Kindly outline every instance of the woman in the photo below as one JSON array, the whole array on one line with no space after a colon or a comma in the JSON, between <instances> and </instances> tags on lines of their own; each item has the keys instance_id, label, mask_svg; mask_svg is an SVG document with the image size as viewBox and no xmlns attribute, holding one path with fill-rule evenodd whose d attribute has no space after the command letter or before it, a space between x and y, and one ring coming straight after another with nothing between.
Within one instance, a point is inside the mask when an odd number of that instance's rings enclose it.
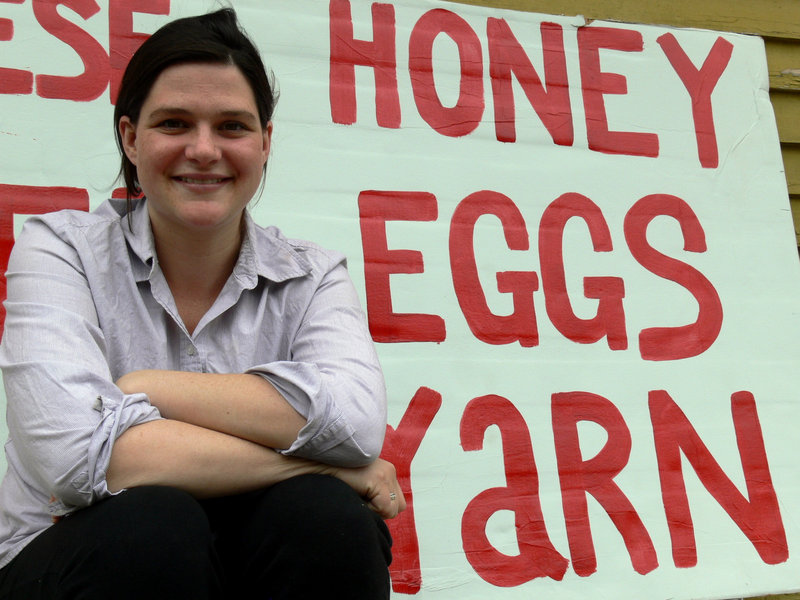
<instances>
[{"instance_id":1,"label":"woman","mask_svg":"<svg viewBox=\"0 0 800 600\"><path fill-rule=\"evenodd\" d=\"M0 598L313 598L389 598L390 537L382 519L393 517L406 506L392 466L378 458L385 428L385 396L381 372L342 256L254 225L245 208L261 184L270 148L274 96L257 51L239 27L233 10L175 21L156 32L132 58L121 85L114 116L129 201L105 203L91 214L71 210L29 219L9 263L7 315L0 359L8 401L8 472L0 488Z\"/></svg>"}]
</instances>

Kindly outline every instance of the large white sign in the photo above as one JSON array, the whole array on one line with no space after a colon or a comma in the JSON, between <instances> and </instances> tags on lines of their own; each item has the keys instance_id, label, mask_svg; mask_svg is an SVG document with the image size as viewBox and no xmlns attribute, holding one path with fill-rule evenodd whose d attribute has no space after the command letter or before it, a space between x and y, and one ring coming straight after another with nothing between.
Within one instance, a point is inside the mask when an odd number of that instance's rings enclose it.
<instances>
[{"instance_id":1,"label":"large white sign","mask_svg":"<svg viewBox=\"0 0 800 600\"><path fill-rule=\"evenodd\" d=\"M376 3L360 0L237 0L233 4L276 75L281 90L266 189L252 210L257 221L346 252L388 380L390 416L384 455L395 462L410 503L408 510L390 524L396 541L392 573L395 596L427 599L726 598L800 589L800 473L793 444L800 419L797 380L800 357L800 275L762 44L756 37L545 16L423 0ZM216 3L184 0L65 0L58 2L6 0L0 6L0 264L4 270L15 226L28 214L64 208L93 209L114 190L118 159L113 139L112 102L127 58L143 37L171 18L206 12Z\"/></svg>"}]
</instances>

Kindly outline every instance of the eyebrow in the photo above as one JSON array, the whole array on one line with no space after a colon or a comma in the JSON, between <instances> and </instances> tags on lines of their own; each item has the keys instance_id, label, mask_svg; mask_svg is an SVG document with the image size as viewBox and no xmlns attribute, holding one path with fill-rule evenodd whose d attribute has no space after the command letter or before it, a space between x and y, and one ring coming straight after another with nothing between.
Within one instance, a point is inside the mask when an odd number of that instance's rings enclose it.
<instances>
[{"instance_id":1,"label":"eyebrow","mask_svg":"<svg viewBox=\"0 0 800 600\"><path fill-rule=\"evenodd\" d=\"M179 107L167 107L157 108L147 116L152 119L176 115L192 115L192 111ZM223 117L245 120L251 120L255 122L259 122L259 117L255 114L247 110L237 110L233 109L222 111L218 114Z\"/></svg>"}]
</instances>

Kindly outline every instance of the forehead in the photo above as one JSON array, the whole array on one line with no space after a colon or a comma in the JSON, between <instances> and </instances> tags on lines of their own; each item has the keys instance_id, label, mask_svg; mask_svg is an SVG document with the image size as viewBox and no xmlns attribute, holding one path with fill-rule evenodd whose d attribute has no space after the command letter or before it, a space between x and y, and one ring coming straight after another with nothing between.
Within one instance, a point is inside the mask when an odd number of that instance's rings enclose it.
<instances>
[{"instance_id":1,"label":"forehead","mask_svg":"<svg viewBox=\"0 0 800 600\"><path fill-rule=\"evenodd\" d=\"M153 85L142 107L143 114L167 107L188 110L217 110L228 111L232 110L252 112L254 116L258 114L255 98L249 82L236 65L204 63L190 63L170 66L160 73Z\"/></svg>"}]
</instances>

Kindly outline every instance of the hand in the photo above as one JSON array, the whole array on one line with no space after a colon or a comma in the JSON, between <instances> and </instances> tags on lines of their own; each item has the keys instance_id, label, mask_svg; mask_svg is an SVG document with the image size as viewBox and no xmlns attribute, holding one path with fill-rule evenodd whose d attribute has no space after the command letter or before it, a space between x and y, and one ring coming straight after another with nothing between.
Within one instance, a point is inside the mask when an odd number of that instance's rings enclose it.
<instances>
[{"instance_id":1,"label":"hand","mask_svg":"<svg viewBox=\"0 0 800 600\"><path fill-rule=\"evenodd\" d=\"M402 491L396 477L395 466L381 458L367 466L356 468L333 468L331 474L348 484L367 501L369 507L385 519L393 518L406 508L406 502Z\"/></svg>"}]
</instances>

